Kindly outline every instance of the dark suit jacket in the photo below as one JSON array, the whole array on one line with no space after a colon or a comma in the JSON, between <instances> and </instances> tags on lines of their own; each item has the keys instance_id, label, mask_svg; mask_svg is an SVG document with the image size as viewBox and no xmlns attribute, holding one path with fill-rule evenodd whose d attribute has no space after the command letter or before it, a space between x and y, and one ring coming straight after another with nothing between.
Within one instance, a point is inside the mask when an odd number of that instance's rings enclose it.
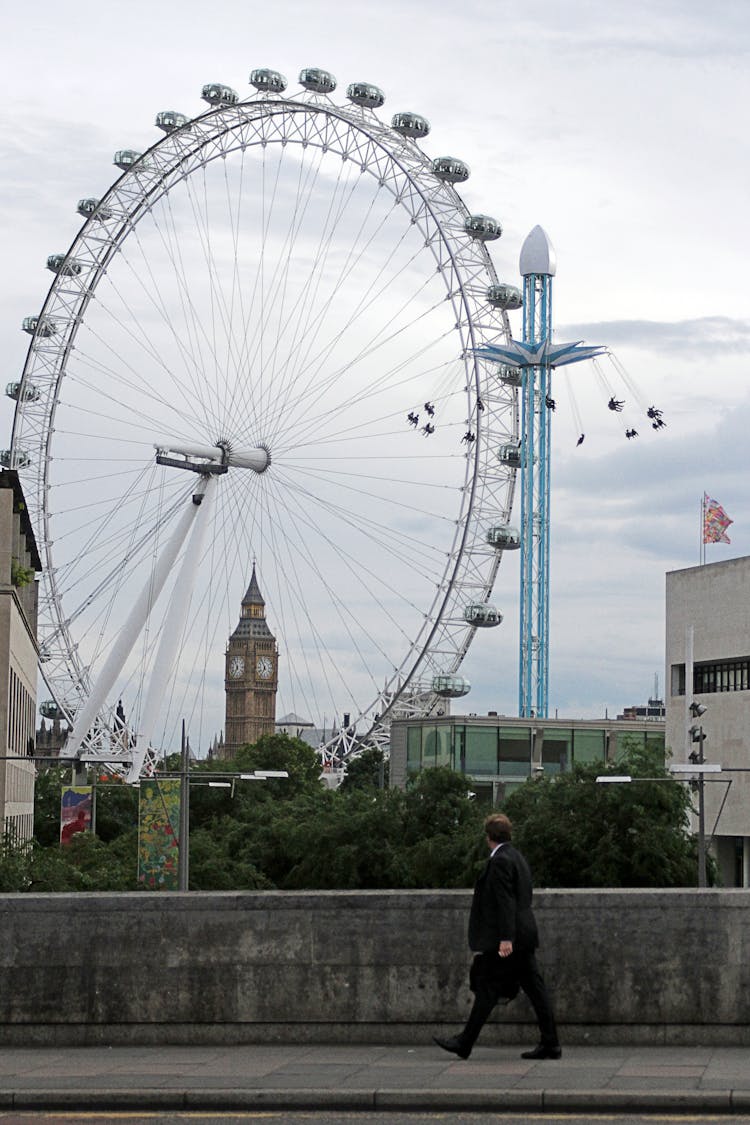
<instances>
[{"instance_id":1,"label":"dark suit jacket","mask_svg":"<svg viewBox=\"0 0 750 1125\"><path fill-rule=\"evenodd\" d=\"M538 945L538 932L532 908L532 884L530 871L525 858L508 842L502 845L487 863L475 886L469 922L469 946L475 952L497 952L501 940L513 941L514 952L533 951Z\"/></svg>"}]
</instances>

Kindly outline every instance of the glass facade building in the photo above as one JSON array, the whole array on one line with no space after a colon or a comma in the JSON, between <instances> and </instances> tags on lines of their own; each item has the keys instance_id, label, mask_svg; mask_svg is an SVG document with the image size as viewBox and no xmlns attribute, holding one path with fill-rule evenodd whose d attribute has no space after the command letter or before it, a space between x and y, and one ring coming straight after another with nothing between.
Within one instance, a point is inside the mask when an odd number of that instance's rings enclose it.
<instances>
[{"instance_id":1,"label":"glass facade building","mask_svg":"<svg viewBox=\"0 0 750 1125\"><path fill-rule=\"evenodd\" d=\"M409 775L425 768L446 766L471 778L473 789L484 803L496 804L535 772L551 775L570 769L573 763L615 763L623 750L638 745L652 747L664 754L664 724L653 720L640 722L530 719L495 717L453 716L438 721L422 720L395 721L391 728L391 783L403 788Z\"/></svg>"}]
</instances>

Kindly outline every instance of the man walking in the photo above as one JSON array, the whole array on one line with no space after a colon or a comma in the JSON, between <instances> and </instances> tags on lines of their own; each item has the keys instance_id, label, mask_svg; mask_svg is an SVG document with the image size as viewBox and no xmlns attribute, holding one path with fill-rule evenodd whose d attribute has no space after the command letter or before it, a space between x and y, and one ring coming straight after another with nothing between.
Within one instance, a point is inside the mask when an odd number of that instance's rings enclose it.
<instances>
[{"instance_id":1,"label":"man walking","mask_svg":"<svg viewBox=\"0 0 750 1125\"><path fill-rule=\"evenodd\" d=\"M475 999L466 1025L460 1034L446 1039L434 1037L434 1041L444 1049L466 1059L492 1010L501 998L512 999L521 987L534 1009L540 1033L538 1046L521 1054L525 1059L559 1059L562 1053L550 998L535 956L538 940L536 921L532 909L532 882L528 864L520 852L511 844L512 826L508 817L498 813L486 817L485 828L490 857L475 886L469 924L469 946L476 953L471 972L471 986Z\"/></svg>"}]
</instances>

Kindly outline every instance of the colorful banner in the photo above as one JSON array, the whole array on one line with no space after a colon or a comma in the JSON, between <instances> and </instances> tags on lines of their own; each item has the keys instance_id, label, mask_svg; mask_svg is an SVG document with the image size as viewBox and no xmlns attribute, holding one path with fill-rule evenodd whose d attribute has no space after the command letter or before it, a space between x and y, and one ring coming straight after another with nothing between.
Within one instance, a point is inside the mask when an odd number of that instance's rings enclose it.
<instances>
[{"instance_id":1,"label":"colorful banner","mask_svg":"<svg viewBox=\"0 0 750 1125\"><path fill-rule=\"evenodd\" d=\"M726 534L726 530L733 522L719 503L704 493L703 510L703 544L722 542L729 544L731 541Z\"/></svg>"},{"instance_id":2,"label":"colorful banner","mask_svg":"<svg viewBox=\"0 0 750 1125\"><path fill-rule=\"evenodd\" d=\"M142 779L140 785L139 808L138 881L147 888L158 890L178 890L180 798L180 779Z\"/></svg>"},{"instance_id":3,"label":"colorful banner","mask_svg":"<svg viewBox=\"0 0 750 1125\"><path fill-rule=\"evenodd\" d=\"M68 844L75 834L91 831L92 827L93 792L92 786L64 786L61 791L60 838L60 844Z\"/></svg>"}]
</instances>

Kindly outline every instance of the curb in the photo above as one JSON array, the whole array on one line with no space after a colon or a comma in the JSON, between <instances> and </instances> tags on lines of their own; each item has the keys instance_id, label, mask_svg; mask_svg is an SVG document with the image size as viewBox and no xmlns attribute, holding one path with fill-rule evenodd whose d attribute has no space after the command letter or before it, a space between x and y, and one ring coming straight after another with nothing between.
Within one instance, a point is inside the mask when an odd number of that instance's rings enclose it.
<instances>
[{"instance_id":1,"label":"curb","mask_svg":"<svg viewBox=\"0 0 750 1125\"><path fill-rule=\"evenodd\" d=\"M175 1111L322 1110L398 1112L440 1111L469 1112L473 1111L504 1112L511 1110L541 1114L565 1112L658 1112L668 1110L678 1113L705 1112L727 1115L750 1110L750 1090L658 1090L646 1092L618 1090L483 1090L430 1089L424 1090L279 1089L245 1088L214 1089L68 1089L0 1090L0 1109L48 1111L76 1109L80 1112L149 1111Z\"/></svg>"}]
</instances>

